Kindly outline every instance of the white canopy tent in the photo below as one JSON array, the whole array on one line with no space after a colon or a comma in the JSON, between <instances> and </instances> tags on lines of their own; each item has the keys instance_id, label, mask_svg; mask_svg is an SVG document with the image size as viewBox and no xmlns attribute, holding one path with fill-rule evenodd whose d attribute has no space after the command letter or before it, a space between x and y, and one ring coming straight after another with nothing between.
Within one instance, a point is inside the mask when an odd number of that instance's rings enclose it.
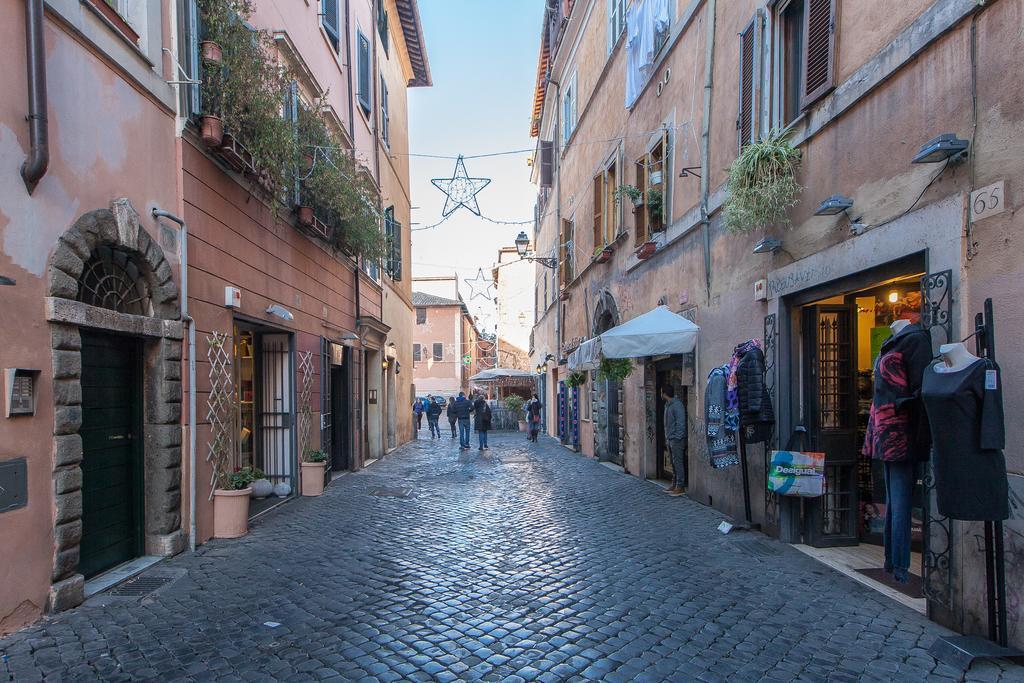
<instances>
[{"instance_id":1,"label":"white canopy tent","mask_svg":"<svg viewBox=\"0 0 1024 683\"><path fill-rule=\"evenodd\" d=\"M693 352L696 344L699 327L692 322L672 312L666 306L660 306L605 332L593 339L585 341L568 359L569 370L592 370L598 367L601 356L609 358L634 358Z\"/></svg>"},{"instance_id":2,"label":"white canopy tent","mask_svg":"<svg viewBox=\"0 0 1024 683\"><path fill-rule=\"evenodd\" d=\"M527 371L511 368L495 368L482 371L470 377L469 381L479 382L496 381L505 378L524 377L534 379L534 374Z\"/></svg>"}]
</instances>

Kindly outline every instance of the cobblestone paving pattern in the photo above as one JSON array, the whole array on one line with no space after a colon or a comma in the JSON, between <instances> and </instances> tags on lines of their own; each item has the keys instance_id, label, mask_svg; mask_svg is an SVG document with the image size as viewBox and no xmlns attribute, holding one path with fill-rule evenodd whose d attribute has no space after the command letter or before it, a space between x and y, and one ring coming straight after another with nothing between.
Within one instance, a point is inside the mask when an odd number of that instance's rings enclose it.
<instances>
[{"instance_id":1,"label":"cobblestone paving pattern","mask_svg":"<svg viewBox=\"0 0 1024 683\"><path fill-rule=\"evenodd\" d=\"M451 439L415 441L363 471L337 479L322 497L295 500L257 521L246 539L206 543L195 555L184 554L149 570L181 577L143 599L98 595L79 608L47 619L0 642L16 680L158 680L573 681L933 681L962 679L960 672L935 662L925 651L944 629L789 547L751 533L719 534L720 514L687 498L669 498L656 486L571 453L550 441L531 446L519 435L494 435L489 457L460 457ZM966 673L966 680L1024 680L1019 668L982 662ZM409 498L373 495L378 488L411 486Z\"/></svg>"}]
</instances>

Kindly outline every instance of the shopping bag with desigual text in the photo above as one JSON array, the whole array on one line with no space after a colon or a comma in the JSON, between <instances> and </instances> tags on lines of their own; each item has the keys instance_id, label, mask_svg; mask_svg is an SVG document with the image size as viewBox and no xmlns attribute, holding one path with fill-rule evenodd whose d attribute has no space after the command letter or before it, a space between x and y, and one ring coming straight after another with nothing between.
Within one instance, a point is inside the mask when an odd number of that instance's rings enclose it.
<instances>
[{"instance_id":1,"label":"shopping bag with desigual text","mask_svg":"<svg viewBox=\"0 0 1024 683\"><path fill-rule=\"evenodd\" d=\"M772 451L768 476L768 490L778 495L809 497L820 497L823 492L825 453L793 451Z\"/></svg>"}]
</instances>

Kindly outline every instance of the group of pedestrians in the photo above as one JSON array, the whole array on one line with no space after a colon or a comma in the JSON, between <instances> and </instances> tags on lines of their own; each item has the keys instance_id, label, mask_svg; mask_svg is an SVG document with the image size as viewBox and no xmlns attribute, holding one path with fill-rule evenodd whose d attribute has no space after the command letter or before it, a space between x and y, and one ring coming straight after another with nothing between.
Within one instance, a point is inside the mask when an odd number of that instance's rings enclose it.
<instances>
[{"instance_id":1,"label":"group of pedestrians","mask_svg":"<svg viewBox=\"0 0 1024 683\"><path fill-rule=\"evenodd\" d=\"M451 430L451 438L456 438L457 431L460 443L460 450L470 449L471 417L473 427L478 435L479 450L489 450L487 437L491 427L492 416L491 409L486 399L481 394L473 394L468 399L463 391L456 397L450 397L446 407L443 400L430 396L422 400L418 399L413 405L414 418L417 431L421 428L422 415L426 414L432 439L441 437L439 418L445 411Z\"/></svg>"}]
</instances>

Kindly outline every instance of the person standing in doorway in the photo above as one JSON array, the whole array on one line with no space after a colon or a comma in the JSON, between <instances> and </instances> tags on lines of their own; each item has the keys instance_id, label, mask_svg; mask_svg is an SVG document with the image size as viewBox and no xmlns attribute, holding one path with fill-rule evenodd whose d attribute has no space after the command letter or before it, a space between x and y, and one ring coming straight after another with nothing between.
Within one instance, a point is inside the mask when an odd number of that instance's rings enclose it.
<instances>
[{"instance_id":1,"label":"person standing in doorway","mask_svg":"<svg viewBox=\"0 0 1024 683\"><path fill-rule=\"evenodd\" d=\"M416 399L413 405L413 412L414 416L415 430L418 432L421 427L423 410L423 406L422 402L418 399Z\"/></svg>"},{"instance_id":2,"label":"person standing in doorway","mask_svg":"<svg viewBox=\"0 0 1024 683\"><path fill-rule=\"evenodd\" d=\"M446 414L450 425L452 439L456 438L457 434L457 418L454 411L455 403L455 397L449 397Z\"/></svg>"},{"instance_id":3,"label":"person standing in doorway","mask_svg":"<svg viewBox=\"0 0 1024 683\"><path fill-rule=\"evenodd\" d=\"M467 450L470 446L470 419L473 408L472 403L466 399L464 392L460 392L454 403L453 411L458 423L460 443L460 450Z\"/></svg>"},{"instance_id":4,"label":"person standing in doorway","mask_svg":"<svg viewBox=\"0 0 1024 683\"><path fill-rule=\"evenodd\" d=\"M491 410L486 400L482 395L478 395L473 406L473 411L475 415L475 429L478 434L479 450L489 450L487 434L491 427Z\"/></svg>"},{"instance_id":5,"label":"person standing in doorway","mask_svg":"<svg viewBox=\"0 0 1024 683\"><path fill-rule=\"evenodd\" d=\"M442 410L442 405L438 402L436 398L432 396L428 396L429 403L426 409L427 418L431 436L431 439L440 438L440 431L438 423Z\"/></svg>"},{"instance_id":6,"label":"person standing in doorway","mask_svg":"<svg viewBox=\"0 0 1024 683\"><path fill-rule=\"evenodd\" d=\"M527 407L528 437L529 441L537 442L541 424L543 405L539 399L538 395L534 393Z\"/></svg>"},{"instance_id":7,"label":"person standing in doorway","mask_svg":"<svg viewBox=\"0 0 1024 683\"><path fill-rule=\"evenodd\" d=\"M684 494L687 488L687 431L685 406L679 398L675 396L674 386L668 385L661 388L661 395L665 405L664 420L665 438L670 452L673 471L673 485L666 491L671 495L676 496Z\"/></svg>"}]
</instances>

